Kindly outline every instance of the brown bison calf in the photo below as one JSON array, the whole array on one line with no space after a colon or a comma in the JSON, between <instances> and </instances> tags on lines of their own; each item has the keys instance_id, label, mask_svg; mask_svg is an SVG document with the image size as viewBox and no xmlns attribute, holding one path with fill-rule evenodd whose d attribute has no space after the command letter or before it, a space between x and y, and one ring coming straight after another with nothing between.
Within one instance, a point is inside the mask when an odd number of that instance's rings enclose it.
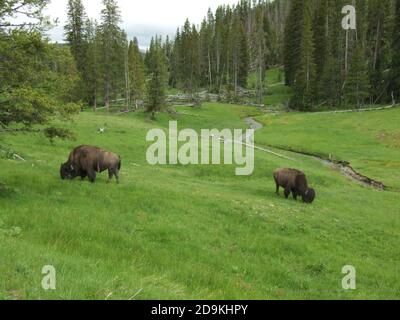
<instances>
[{"instance_id":1,"label":"brown bison calf","mask_svg":"<svg viewBox=\"0 0 400 320\"><path fill-rule=\"evenodd\" d=\"M67 162L61 165L60 172L61 178L71 180L79 176L80 176L83 181L87 176L91 183L95 182L96 178L96 173L100 173L108 169L109 177L109 182L114 175L118 183L119 181L119 171L121 168L121 160L119 156L113 153L91 146L79 146L72 151Z\"/></svg>"},{"instance_id":2,"label":"brown bison calf","mask_svg":"<svg viewBox=\"0 0 400 320\"><path fill-rule=\"evenodd\" d=\"M298 196L301 196L304 203L312 203L314 200L316 195L315 190L308 187L307 179L304 173L298 170L294 169L279 169L274 172L274 177L276 184L276 192L279 196L279 188L282 187L285 189L284 193L286 198L288 198L291 192L293 195L293 197L296 201Z\"/></svg>"}]
</instances>

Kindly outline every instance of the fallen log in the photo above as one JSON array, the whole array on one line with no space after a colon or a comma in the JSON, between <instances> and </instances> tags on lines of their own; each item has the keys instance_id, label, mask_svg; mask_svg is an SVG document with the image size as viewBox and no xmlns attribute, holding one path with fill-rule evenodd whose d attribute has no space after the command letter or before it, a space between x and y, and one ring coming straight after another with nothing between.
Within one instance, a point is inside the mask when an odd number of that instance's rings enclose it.
<instances>
[{"instance_id":1,"label":"fallen log","mask_svg":"<svg viewBox=\"0 0 400 320\"><path fill-rule=\"evenodd\" d=\"M399 107L399 105L391 105L389 106L380 107L372 108L352 109L344 110L323 111L319 112L314 112L310 114L328 114L343 113L362 112L377 111L382 110L386 110L394 108Z\"/></svg>"}]
</instances>

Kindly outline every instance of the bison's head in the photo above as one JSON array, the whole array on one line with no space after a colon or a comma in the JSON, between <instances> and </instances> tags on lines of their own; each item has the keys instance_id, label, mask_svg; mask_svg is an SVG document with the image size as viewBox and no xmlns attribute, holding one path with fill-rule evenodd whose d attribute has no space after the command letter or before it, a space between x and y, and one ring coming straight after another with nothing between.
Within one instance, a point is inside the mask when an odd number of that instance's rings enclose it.
<instances>
[{"instance_id":1,"label":"bison's head","mask_svg":"<svg viewBox=\"0 0 400 320\"><path fill-rule=\"evenodd\" d=\"M60 173L61 179L66 180L71 180L75 178L77 176L73 167L73 166L67 163L63 164L62 164L60 168Z\"/></svg>"},{"instance_id":2,"label":"bison's head","mask_svg":"<svg viewBox=\"0 0 400 320\"><path fill-rule=\"evenodd\" d=\"M309 190L308 188L303 197L303 200L306 204L307 203L311 204L315 200L316 194L315 190L310 188Z\"/></svg>"}]
</instances>

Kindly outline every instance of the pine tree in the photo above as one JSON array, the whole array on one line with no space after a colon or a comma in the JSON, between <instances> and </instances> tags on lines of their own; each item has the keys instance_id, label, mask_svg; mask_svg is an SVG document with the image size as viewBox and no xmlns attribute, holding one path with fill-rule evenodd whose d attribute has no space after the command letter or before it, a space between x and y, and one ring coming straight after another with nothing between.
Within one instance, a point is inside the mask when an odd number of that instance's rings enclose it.
<instances>
[{"instance_id":1,"label":"pine tree","mask_svg":"<svg viewBox=\"0 0 400 320\"><path fill-rule=\"evenodd\" d=\"M99 28L97 22L87 19L85 26L85 40L87 48L85 62L86 60L86 73L85 78L87 82L86 86L88 98L88 103L92 106L94 111L98 110L97 109L97 102L98 94L101 84L101 44L100 33Z\"/></svg>"},{"instance_id":2,"label":"pine tree","mask_svg":"<svg viewBox=\"0 0 400 320\"><path fill-rule=\"evenodd\" d=\"M339 105L341 100L340 93L341 95L341 79L340 72L338 72L339 67L336 59L330 53L326 55L326 60L324 63L324 67L321 75L316 87L317 92L315 93L316 97L322 104L326 104L330 107L334 107Z\"/></svg>"},{"instance_id":3,"label":"pine tree","mask_svg":"<svg viewBox=\"0 0 400 320\"><path fill-rule=\"evenodd\" d=\"M84 7L81 0L69 0L67 10L67 17L68 21L64 28L66 37L66 41L68 42L71 52L76 62L77 68L81 76L82 82L80 86L79 85L80 91L79 96L85 100L89 100L88 93L88 77L86 68L87 64L86 57L87 59L87 44L85 40L85 27L86 15Z\"/></svg>"},{"instance_id":4,"label":"pine tree","mask_svg":"<svg viewBox=\"0 0 400 320\"><path fill-rule=\"evenodd\" d=\"M190 24L189 20L186 20L185 24L180 34L180 40L179 47L176 47L179 51L178 55L180 60L179 73L179 82L183 90L189 93L192 97L196 91L200 82L200 37L195 26Z\"/></svg>"},{"instance_id":5,"label":"pine tree","mask_svg":"<svg viewBox=\"0 0 400 320\"><path fill-rule=\"evenodd\" d=\"M312 29L310 0L304 0L304 16L302 19L303 23L301 39L301 43L299 57L299 68L296 74L294 85L294 95L290 104L295 108L304 111L308 111L312 109L314 103L316 68L314 57L315 52Z\"/></svg>"},{"instance_id":6,"label":"pine tree","mask_svg":"<svg viewBox=\"0 0 400 320\"><path fill-rule=\"evenodd\" d=\"M322 78L322 83L318 80L317 90L323 90L323 92L317 91L317 98L322 99L319 103L327 103L329 107L340 107L343 103L343 87L345 79L345 48L343 44L346 41L344 36L346 32L342 27L341 22L343 18L341 11L345 3L344 1L332 0L327 0L327 62L328 65L324 66ZM322 84L323 86L319 86L318 84Z\"/></svg>"},{"instance_id":7,"label":"pine tree","mask_svg":"<svg viewBox=\"0 0 400 320\"><path fill-rule=\"evenodd\" d=\"M392 54L390 66L391 70L390 75L391 73L390 82L390 94L392 98L394 104L400 102L400 1L396 1L395 14L393 29L392 34L391 50Z\"/></svg>"},{"instance_id":8,"label":"pine tree","mask_svg":"<svg viewBox=\"0 0 400 320\"><path fill-rule=\"evenodd\" d=\"M29 131L33 130L33 125L46 125L57 116L64 119L68 115L79 111L81 105L77 105L76 86L79 81L79 74L76 68L75 60L72 56L68 47L63 47L56 44L50 44L46 38L39 32L21 28L7 32L0 28L0 129L5 130L24 130ZM53 134L62 133L59 129L51 128ZM33 6L37 10L41 10L39 6ZM0 19L2 14L0 9Z\"/></svg>"},{"instance_id":9,"label":"pine tree","mask_svg":"<svg viewBox=\"0 0 400 320\"><path fill-rule=\"evenodd\" d=\"M128 58L130 81L130 95L131 93L130 99L135 103L136 109L138 106L138 102L143 99L145 91L145 82L144 65L142 56L139 49L138 41L135 37L134 40L130 42L129 47Z\"/></svg>"},{"instance_id":10,"label":"pine tree","mask_svg":"<svg viewBox=\"0 0 400 320\"><path fill-rule=\"evenodd\" d=\"M303 26L304 12L304 0L292 0L291 3L290 12L287 21L284 38L284 63L285 69L286 85L293 85L295 80L296 75L299 69L300 65L299 60Z\"/></svg>"},{"instance_id":11,"label":"pine tree","mask_svg":"<svg viewBox=\"0 0 400 320\"><path fill-rule=\"evenodd\" d=\"M247 67L249 66L243 65L248 63L247 58L247 41L246 37L240 16L236 15L233 19L231 29L230 36L230 50L229 50L232 67L232 73L231 77L234 87L235 97L237 94L238 86L246 84L246 79L243 78L246 77L247 79Z\"/></svg>"},{"instance_id":12,"label":"pine tree","mask_svg":"<svg viewBox=\"0 0 400 320\"><path fill-rule=\"evenodd\" d=\"M173 85L172 79L172 75L173 69L172 71L173 51L173 40L172 42L167 34L162 50L163 49L166 60L167 71L168 75L168 85L172 87Z\"/></svg>"},{"instance_id":13,"label":"pine tree","mask_svg":"<svg viewBox=\"0 0 400 320\"><path fill-rule=\"evenodd\" d=\"M125 99L125 111L128 112L131 105L131 91L130 93L131 86L130 82L131 76L130 78L129 61L129 44L126 32L124 30L122 33L122 42L121 44L124 51L124 71L125 91L124 97Z\"/></svg>"},{"instance_id":14,"label":"pine tree","mask_svg":"<svg viewBox=\"0 0 400 320\"><path fill-rule=\"evenodd\" d=\"M215 16L215 28L214 39L215 61L216 83L216 85L219 92L222 85L223 71L223 50L224 26L224 20L225 11L224 7L221 6L217 8Z\"/></svg>"},{"instance_id":15,"label":"pine tree","mask_svg":"<svg viewBox=\"0 0 400 320\"><path fill-rule=\"evenodd\" d=\"M313 29L315 48L315 60L316 68L317 82L321 79L327 58L328 43L327 30L327 0L317 0L315 8L315 17L314 22Z\"/></svg>"},{"instance_id":16,"label":"pine tree","mask_svg":"<svg viewBox=\"0 0 400 320\"><path fill-rule=\"evenodd\" d=\"M364 51L361 45L359 45L354 53L349 69L346 80L345 90L345 94L346 102L352 105L357 105L355 106L360 107L365 104L366 99L369 95L369 91L370 87L368 79L368 71Z\"/></svg>"},{"instance_id":17,"label":"pine tree","mask_svg":"<svg viewBox=\"0 0 400 320\"><path fill-rule=\"evenodd\" d=\"M170 67L170 78L169 83L170 83L172 87L176 88L180 85L182 76L182 57L181 53L182 51L181 47L182 45L181 38L181 34L179 28L178 28L172 48L172 52L170 62L171 66ZM147 66L148 65L147 61L145 61L145 65Z\"/></svg>"},{"instance_id":18,"label":"pine tree","mask_svg":"<svg viewBox=\"0 0 400 320\"><path fill-rule=\"evenodd\" d=\"M252 45L252 58L254 65L254 69L256 73L257 80L256 87L257 95L257 99L259 104L263 104L264 93L265 79L265 69L266 65L265 60L266 45L265 41L264 24L264 14L262 6L258 6L256 10L256 14L253 34L251 39Z\"/></svg>"},{"instance_id":19,"label":"pine tree","mask_svg":"<svg viewBox=\"0 0 400 320\"><path fill-rule=\"evenodd\" d=\"M246 33L245 32L245 27L242 23L240 26L239 33L239 43L240 41L239 50L239 61L240 59L238 74L238 83L241 87L246 88L247 86L247 82L250 69L250 60L249 47Z\"/></svg>"},{"instance_id":20,"label":"pine tree","mask_svg":"<svg viewBox=\"0 0 400 320\"><path fill-rule=\"evenodd\" d=\"M166 89L167 77L166 70L165 59L161 45L161 39L157 37L151 40L149 51L147 53L148 68L149 78L147 86L147 90L146 111L151 114L151 118L155 119L156 112L158 112L165 106L166 102Z\"/></svg>"},{"instance_id":21,"label":"pine tree","mask_svg":"<svg viewBox=\"0 0 400 320\"><path fill-rule=\"evenodd\" d=\"M112 94L116 98L117 87L120 85L123 80L124 55L125 51L123 47L123 35L119 25L121 18L119 9L116 0L103 0L104 7L101 12L101 25L100 25L102 41L102 65L104 85L104 100L107 110L109 110L111 96Z\"/></svg>"},{"instance_id":22,"label":"pine tree","mask_svg":"<svg viewBox=\"0 0 400 320\"><path fill-rule=\"evenodd\" d=\"M367 39L369 41L365 43L370 47L367 57L369 61L369 77L371 81L371 95L374 103L379 102L387 102L391 100L387 94L388 90L386 70L390 67L389 52L390 54L390 39L391 35L390 21L392 16L387 12L387 8L391 8L390 4L391 0L369 0L369 19Z\"/></svg>"},{"instance_id":23,"label":"pine tree","mask_svg":"<svg viewBox=\"0 0 400 320\"><path fill-rule=\"evenodd\" d=\"M200 83L200 37L195 25L193 24L192 26L190 43L191 51L190 66L191 64L191 81L190 79L191 84L191 88L190 92L192 96L192 99L194 99L194 95L197 91L199 87Z\"/></svg>"},{"instance_id":24,"label":"pine tree","mask_svg":"<svg viewBox=\"0 0 400 320\"><path fill-rule=\"evenodd\" d=\"M230 57L231 53L230 52L231 47L229 42L231 31L232 20L233 16L231 6L226 6L225 14L223 18L224 30L223 28L222 47L222 61L223 71L221 75L221 84L230 84L233 82L231 81L232 67Z\"/></svg>"},{"instance_id":25,"label":"pine tree","mask_svg":"<svg viewBox=\"0 0 400 320\"><path fill-rule=\"evenodd\" d=\"M207 19L203 20L200 31L200 59L201 85L208 87L210 92L213 88L214 80L214 63L213 46L214 24L214 18L211 10L209 10Z\"/></svg>"},{"instance_id":26,"label":"pine tree","mask_svg":"<svg viewBox=\"0 0 400 320\"><path fill-rule=\"evenodd\" d=\"M85 26L86 16L84 7L81 0L69 0L68 3L67 13L68 21L64 28L67 41L70 47L72 54L76 61L79 72L83 72L85 63Z\"/></svg>"},{"instance_id":27,"label":"pine tree","mask_svg":"<svg viewBox=\"0 0 400 320\"><path fill-rule=\"evenodd\" d=\"M50 0L0 0L0 30L3 30L7 28L14 28L22 30L26 30L42 32L44 26L48 26L48 22L46 22L46 17L43 13L44 8L49 4ZM17 17L20 19L15 19Z\"/></svg>"},{"instance_id":28,"label":"pine tree","mask_svg":"<svg viewBox=\"0 0 400 320\"><path fill-rule=\"evenodd\" d=\"M282 52L281 48L281 44L279 38L279 33L276 28L277 27L272 25L270 10L268 7L265 11L264 26L264 33L266 38L265 42L266 44L265 57L264 59L266 63L266 67L273 67L282 64L281 59Z\"/></svg>"}]
</instances>

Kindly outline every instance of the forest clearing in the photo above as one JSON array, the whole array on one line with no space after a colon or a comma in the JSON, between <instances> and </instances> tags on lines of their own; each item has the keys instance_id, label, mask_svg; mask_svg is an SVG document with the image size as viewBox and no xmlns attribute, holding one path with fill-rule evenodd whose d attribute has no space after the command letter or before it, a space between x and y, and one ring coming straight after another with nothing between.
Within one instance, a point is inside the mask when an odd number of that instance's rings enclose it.
<instances>
[{"instance_id":1,"label":"forest clearing","mask_svg":"<svg viewBox=\"0 0 400 320\"><path fill-rule=\"evenodd\" d=\"M293 161L282 159L256 150L255 173L249 177L234 177L231 166L149 166L145 158L145 131L155 126L167 129L169 119L178 120L181 126L195 128L245 128L242 118L258 113L256 108L221 104L206 104L200 109L178 107L178 111L197 114L201 117L159 115L157 123L147 120L143 112L118 117L86 112L76 117L70 126L77 134L77 141L51 144L42 135L8 135L7 140L26 161L0 159L2 176L8 187L1 199L1 268L0 292L3 299L104 299L112 292L111 299L127 299L141 289L136 299L269 299L294 298L317 299L338 298L351 299L398 298L398 215L398 192L377 190L361 186L315 160L294 153L279 151L296 160L295 165L307 173L312 183L318 190L318 198L312 206L275 196L272 173L275 168L294 165ZM334 149L358 169L398 188L398 150L390 140L382 141L377 134L382 131L395 134L400 115L400 109L364 114L364 127L347 135L329 136L328 147L349 138L348 146ZM82 181L61 182L57 169L72 147L89 141L112 150L119 150L124 161L120 185L106 184L107 176L100 176L94 185ZM275 117L266 115L257 117L269 125L256 133L256 144L305 146L303 150L323 153L332 150L309 142L309 136L292 138L290 134L299 124L307 122L307 128L317 128L324 120L313 115L307 116L294 114ZM43 292L40 286L42 266L50 262L59 270L57 292ZM346 292L341 289L341 267L348 264L358 266L359 278L357 292ZM345 114L329 120L331 128L339 130L353 115ZM352 151L353 140L364 140L365 155ZM285 122L286 134L274 134L274 124ZM107 126L106 134L97 133L100 126ZM368 131L373 124L375 131Z\"/></svg>"},{"instance_id":2,"label":"forest clearing","mask_svg":"<svg viewBox=\"0 0 400 320\"><path fill-rule=\"evenodd\" d=\"M122 22L133 8L132 1L118 0L60 0L57 5L48 0L4 0L0 7L0 300L347 300L400 299L400 204L400 1L290 0L230 1L202 12L202 20L188 19L169 35L149 34ZM215 144L201 144L205 136ZM191 148L182 137L195 142ZM61 37L53 31L61 25Z\"/></svg>"}]
</instances>

